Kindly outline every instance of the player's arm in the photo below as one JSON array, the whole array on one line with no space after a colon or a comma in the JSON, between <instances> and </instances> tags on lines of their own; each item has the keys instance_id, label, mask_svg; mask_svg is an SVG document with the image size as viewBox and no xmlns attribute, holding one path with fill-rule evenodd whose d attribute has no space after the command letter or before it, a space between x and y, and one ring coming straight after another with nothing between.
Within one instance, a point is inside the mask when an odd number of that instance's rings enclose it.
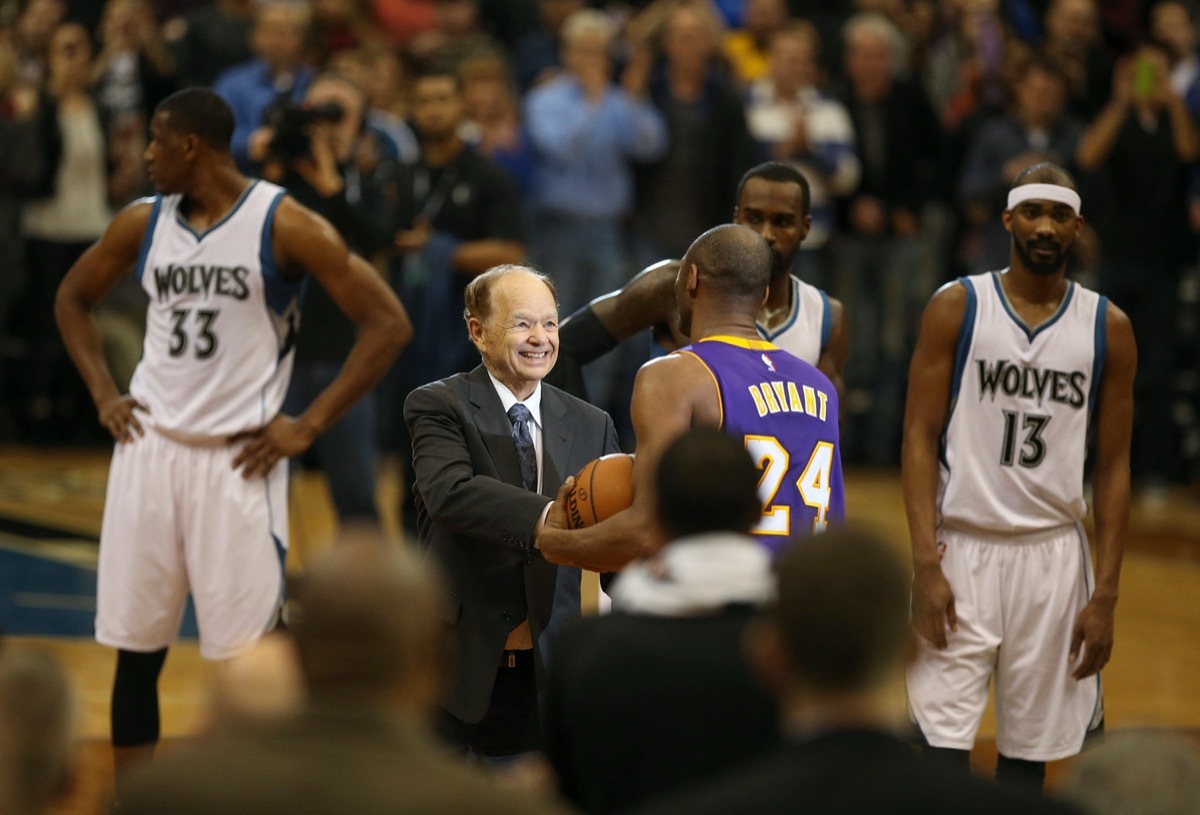
<instances>
[{"instance_id":1,"label":"player's arm","mask_svg":"<svg viewBox=\"0 0 1200 815\"><path fill-rule=\"evenodd\" d=\"M235 468L245 464L244 475L267 472L279 457L298 455L377 384L412 334L412 327L399 300L375 269L361 257L351 255L341 237L325 219L286 196L278 203L272 238L276 259L285 273L306 272L320 284L357 328L357 338L337 376L298 417L276 416L265 429L255 434L234 461Z\"/></svg>"},{"instance_id":2,"label":"player's arm","mask_svg":"<svg viewBox=\"0 0 1200 815\"><path fill-rule=\"evenodd\" d=\"M840 300L830 297L831 324L830 335L815 366L828 376L834 385L839 399L839 420L844 419L846 401L844 397L844 372L849 350L849 331L847 313L844 305Z\"/></svg>"},{"instance_id":3,"label":"player's arm","mask_svg":"<svg viewBox=\"0 0 1200 815\"><path fill-rule=\"evenodd\" d=\"M567 530L565 505L570 486L569 482L563 485L538 535L538 546L548 561L603 572L618 571L633 560L649 555L654 549L651 531L654 527L654 475L663 452L669 443L692 426L698 404L704 396L697 391L712 384L699 362L690 356L673 355L648 362L640 369L636 379L631 404L631 416L638 441L633 471L634 500L630 507L593 526L576 530Z\"/></svg>"},{"instance_id":4,"label":"player's arm","mask_svg":"<svg viewBox=\"0 0 1200 815\"><path fill-rule=\"evenodd\" d=\"M1095 674L1107 664L1112 650L1114 615L1130 502L1130 452L1133 410L1133 385L1137 362L1137 350L1129 318L1110 302L1106 316L1107 351L1096 403L1096 463L1093 480L1097 559L1095 589L1089 602L1081 611L1074 623L1069 658L1072 664L1084 653L1071 675L1080 680Z\"/></svg>"},{"instance_id":5,"label":"player's arm","mask_svg":"<svg viewBox=\"0 0 1200 815\"><path fill-rule=\"evenodd\" d=\"M560 353L568 354L581 365L586 364L615 348L619 343L656 324L673 321L675 306L674 285L679 264L678 260L665 260L646 268L620 290L598 297L566 318L560 330Z\"/></svg>"},{"instance_id":6,"label":"player's arm","mask_svg":"<svg viewBox=\"0 0 1200 815\"><path fill-rule=\"evenodd\" d=\"M966 308L967 294L962 284L952 283L938 292L927 307L922 320L920 334L910 367L902 453L902 479L905 507L911 541L914 577L913 596L913 625L918 634L938 648L946 647L946 626L955 631L957 625L954 596L941 569L936 539L936 500L939 477L938 449L947 416L957 343Z\"/></svg>"},{"instance_id":7,"label":"player's arm","mask_svg":"<svg viewBox=\"0 0 1200 815\"><path fill-rule=\"evenodd\" d=\"M149 222L152 204L142 201L128 206L115 217L99 240L85 251L68 272L58 289L55 302L55 318L65 346L88 389L97 408L101 424L120 442L132 441L135 434L144 434L133 409L147 410L144 406L119 391L104 359L102 335L93 315L93 310L121 278L128 274L135 263Z\"/></svg>"}]
</instances>

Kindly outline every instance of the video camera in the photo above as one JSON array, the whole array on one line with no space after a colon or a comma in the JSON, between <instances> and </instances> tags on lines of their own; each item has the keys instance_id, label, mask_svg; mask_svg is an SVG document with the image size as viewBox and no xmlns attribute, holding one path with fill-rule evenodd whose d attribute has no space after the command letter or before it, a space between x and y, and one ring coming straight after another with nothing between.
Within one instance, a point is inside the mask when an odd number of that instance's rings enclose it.
<instances>
[{"instance_id":1,"label":"video camera","mask_svg":"<svg viewBox=\"0 0 1200 815\"><path fill-rule=\"evenodd\" d=\"M311 125L323 122L338 123L345 117L345 110L340 104L331 101L319 104L301 103L284 103L270 107L264 117L264 125L272 127L275 133L268 147L268 158L287 163L301 159L312 158L312 145L308 130Z\"/></svg>"}]
</instances>

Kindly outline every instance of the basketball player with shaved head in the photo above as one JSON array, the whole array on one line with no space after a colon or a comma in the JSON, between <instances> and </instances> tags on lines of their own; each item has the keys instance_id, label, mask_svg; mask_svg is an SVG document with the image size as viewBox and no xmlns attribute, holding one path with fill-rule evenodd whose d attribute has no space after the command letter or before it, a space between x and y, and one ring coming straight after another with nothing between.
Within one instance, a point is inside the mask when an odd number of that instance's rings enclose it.
<instances>
[{"instance_id":1,"label":"basketball player with shaved head","mask_svg":"<svg viewBox=\"0 0 1200 815\"><path fill-rule=\"evenodd\" d=\"M811 225L809 182L792 164L772 161L749 168L739 182L731 222L753 229L768 243L771 253L771 273L767 297L756 313L755 324L760 337L815 366L831 379L840 395L849 342L847 316L842 303L792 274L796 258ZM656 343L671 351L688 344L688 337L679 333L676 323L675 282L679 266L678 260L664 260L646 268L620 290L597 298L568 317L563 323L560 366L554 377L559 386L581 388L575 366L587 364L647 328L653 328Z\"/></svg>"},{"instance_id":2,"label":"basketball player with shaved head","mask_svg":"<svg viewBox=\"0 0 1200 815\"><path fill-rule=\"evenodd\" d=\"M109 476L99 555L96 639L119 650L112 699L112 735L118 769L152 751L159 735L157 681L168 647L176 639L189 591L195 603L202 657L221 661L242 652L278 623L282 610L287 519L287 457L298 455L378 382L403 344L406 316L392 291L364 260L352 255L329 223L291 198L281 187L240 174L229 149L235 121L227 103L208 89L189 87L163 100L152 117L145 161L160 195L133 203L115 217L104 234L69 271L56 296L56 318L66 346L97 406L100 422L117 441ZM302 296L313 278L357 326L357 338L335 379L295 418L280 412L291 374ZM93 310L119 280L131 272L149 296L144 352L126 395L118 390L105 363Z\"/></svg>"},{"instance_id":3,"label":"basketball player with shaved head","mask_svg":"<svg viewBox=\"0 0 1200 815\"><path fill-rule=\"evenodd\" d=\"M632 560L652 553L653 475L666 445L692 426L719 428L741 440L761 473L757 488L763 511L750 531L773 555L782 551L791 539L821 531L844 517L838 425L838 395L830 378L806 362L761 337L755 322L767 297L772 268L772 249L758 233L742 225L723 225L707 231L694 242L679 265L675 285L678 332L693 339L689 346L643 365L635 381L631 411L638 442L633 475L634 505L593 527L566 531L565 486L550 512L539 544L546 559L603 571L617 571Z\"/></svg>"},{"instance_id":4,"label":"basketball player with shaved head","mask_svg":"<svg viewBox=\"0 0 1200 815\"><path fill-rule=\"evenodd\" d=\"M1082 228L1081 200L1071 175L1053 164L1036 164L1020 173L1002 218L1013 239L1008 269L962 278L943 287L927 306L911 366L905 422L902 473L914 568L912 618L921 648L906 681L911 708L931 755L960 765L964 774L987 698L989 682L994 682L999 780L1042 786L1046 762L1075 755L1103 717L1100 671L1109 660L1130 492L1129 466L1133 379L1138 358L1129 320L1114 304L1066 278L1067 257ZM1095 430L1094 507L1097 558L1094 570L1082 521L1087 511L1083 487L1089 428Z\"/></svg>"}]
</instances>

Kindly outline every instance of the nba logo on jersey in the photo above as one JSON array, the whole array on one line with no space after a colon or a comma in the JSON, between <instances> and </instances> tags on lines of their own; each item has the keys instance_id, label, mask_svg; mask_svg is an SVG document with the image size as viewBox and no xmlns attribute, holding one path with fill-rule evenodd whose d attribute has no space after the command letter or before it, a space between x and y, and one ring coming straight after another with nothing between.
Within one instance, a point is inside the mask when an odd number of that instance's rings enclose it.
<instances>
[{"instance_id":1,"label":"nba logo on jersey","mask_svg":"<svg viewBox=\"0 0 1200 815\"><path fill-rule=\"evenodd\" d=\"M763 362L768 369L772 372L776 372L776 369L774 365L768 355L764 353L760 357Z\"/></svg>"}]
</instances>

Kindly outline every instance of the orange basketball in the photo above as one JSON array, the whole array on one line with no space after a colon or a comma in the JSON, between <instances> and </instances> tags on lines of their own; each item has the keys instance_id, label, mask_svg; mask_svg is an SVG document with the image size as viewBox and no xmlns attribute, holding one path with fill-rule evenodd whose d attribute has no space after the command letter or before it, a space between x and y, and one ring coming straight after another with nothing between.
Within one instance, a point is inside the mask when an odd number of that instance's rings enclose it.
<instances>
[{"instance_id":1,"label":"orange basketball","mask_svg":"<svg viewBox=\"0 0 1200 815\"><path fill-rule=\"evenodd\" d=\"M609 454L589 462L578 473L567 497L567 518L569 528L576 529L591 526L629 507L633 501L633 456L626 454Z\"/></svg>"}]
</instances>

